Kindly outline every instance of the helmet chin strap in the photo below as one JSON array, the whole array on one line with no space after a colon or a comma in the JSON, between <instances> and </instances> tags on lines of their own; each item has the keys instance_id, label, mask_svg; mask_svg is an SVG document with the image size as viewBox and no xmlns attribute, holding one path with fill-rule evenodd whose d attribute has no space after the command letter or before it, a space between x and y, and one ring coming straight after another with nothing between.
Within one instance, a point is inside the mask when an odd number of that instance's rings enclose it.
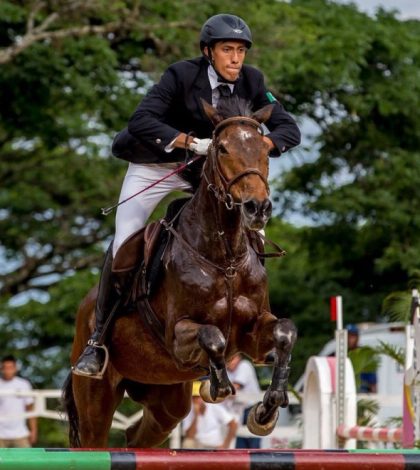
<instances>
[{"instance_id":1,"label":"helmet chin strap","mask_svg":"<svg viewBox=\"0 0 420 470\"><path fill-rule=\"evenodd\" d=\"M229 80L222 76L215 67L214 64L214 59L212 56L210 47L207 47L208 52L208 56L203 52L204 57L205 57L216 73L218 78L218 82L223 83L232 84L236 84L239 79L241 75L241 71L239 74L236 80Z\"/></svg>"}]
</instances>

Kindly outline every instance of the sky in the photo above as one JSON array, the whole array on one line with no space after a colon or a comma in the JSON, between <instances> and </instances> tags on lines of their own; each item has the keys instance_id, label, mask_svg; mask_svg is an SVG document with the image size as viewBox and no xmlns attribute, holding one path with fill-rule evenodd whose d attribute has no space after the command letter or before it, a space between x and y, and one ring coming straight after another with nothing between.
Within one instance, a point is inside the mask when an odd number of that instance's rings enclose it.
<instances>
[{"instance_id":1,"label":"sky","mask_svg":"<svg viewBox=\"0 0 420 470\"><path fill-rule=\"evenodd\" d=\"M415 18L420 19L420 0L352 0L352 2L348 0L335 0L340 3L355 3L361 11L366 12L370 14L374 14L378 7L382 7L387 10L394 9L400 12L397 18L404 19Z\"/></svg>"}]
</instances>

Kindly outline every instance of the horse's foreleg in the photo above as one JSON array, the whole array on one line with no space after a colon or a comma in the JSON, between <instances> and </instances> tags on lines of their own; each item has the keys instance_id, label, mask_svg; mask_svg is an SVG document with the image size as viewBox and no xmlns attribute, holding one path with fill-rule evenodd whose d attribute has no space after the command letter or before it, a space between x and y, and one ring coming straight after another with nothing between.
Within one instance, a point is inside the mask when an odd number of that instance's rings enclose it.
<instances>
[{"instance_id":1,"label":"horse's foreleg","mask_svg":"<svg viewBox=\"0 0 420 470\"><path fill-rule=\"evenodd\" d=\"M226 341L220 329L215 326L209 325L204 325L199 327L198 336L198 342L202 349L207 353L209 360L210 382L203 385L200 391L201 397L207 401L221 401L231 394L235 394L235 388L228 378L225 361L225 357Z\"/></svg>"},{"instance_id":2,"label":"horse's foreleg","mask_svg":"<svg viewBox=\"0 0 420 470\"><path fill-rule=\"evenodd\" d=\"M211 325L201 325L187 319L179 321L175 328L175 340L174 353L183 366L208 365L210 374L210 382L205 382L200 391L202 398L206 401L214 402L222 400L232 393L235 394L235 389L228 377L226 369L225 358L226 341L222 333L218 327Z\"/></svg>"},{"instance_id":3,"label":"horse's foreleg","mask_svg":"<svg viewBox=\"0 0 420 470\"><path fill-rule=\"evenodd\" d=\"M287 319L271 320L265 322L264 326L259 333L262 342L265 342L266 335L270 335L273 339L273 344L276 352L272 380L270 386L264 395L263 401L254 406L249 415L247 425L250 431L258 435L266 435L271 432L278 418L278 407L286 407L289 403L287 394L288 384L290 355L296 340L297 332L294 323ZM271 330L271 336L270 334L269 327ZM271 314L266 314L271 317Z\"/></svg>"}]
</instances>

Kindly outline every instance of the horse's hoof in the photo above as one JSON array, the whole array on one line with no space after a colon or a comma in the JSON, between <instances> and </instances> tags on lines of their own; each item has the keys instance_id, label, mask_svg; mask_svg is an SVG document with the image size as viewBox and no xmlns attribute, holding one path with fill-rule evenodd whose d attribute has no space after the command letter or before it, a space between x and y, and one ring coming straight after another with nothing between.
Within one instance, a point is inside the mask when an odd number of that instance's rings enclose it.
<instances>
[{"instance_id":1,"label":"horse's hoof","mask_svg":"<svg viewBox=\"0 0 420 470\"><path fill-rule=\"evenodd\" d=\"M248 415L247 422L247 427L250 432L256 435L261 436L266 436L270 434L275 426L278 419L279 412L277 408L272 419L268 423L262 424L258 423L256 419L257 408L263 403L260 402L253 406Z\"/></svg>"},{"instance_id":2,"label":"horse's hoof","mask_svg":"<svg viewBox=\"0 0 420 470\"><path fill-rule=\"evenodd\" d=\"M285 408L289 405L289 401L288 394L286 393L284 393L282 397L281 401L279 405L281 408Z\"/></svg>"},{"instance_id":3,"label":"horse's hoof","mask_svg":"<svg viewBox=\"0 0 420 470\"><path fill-rule=\"evenodd\" d=\"M223 402L225 398L223 397L217 397L214 401L211 396L210 389L211 384L210 380L206 380L201 383L201 384L199 392L201 397L205 402L213 404Z\"/></svg>"}]
</instances>

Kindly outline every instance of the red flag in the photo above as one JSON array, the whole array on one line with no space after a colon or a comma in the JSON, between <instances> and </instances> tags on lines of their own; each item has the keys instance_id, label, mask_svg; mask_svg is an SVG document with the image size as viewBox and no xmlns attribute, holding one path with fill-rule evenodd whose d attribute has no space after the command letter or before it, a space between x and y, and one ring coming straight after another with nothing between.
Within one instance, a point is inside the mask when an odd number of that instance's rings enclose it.
<instances>
[{"instance_id":1,"label":"red flag","mask_svg":"<svg viewBox=\"0 0 420 470\"><path fill-rule=\"evenodd\" d=\"M337 321L337 317L338 305L337 306L338 297L331 297L330 300L330 317L331 321Z\"/></svg>"}]
</instances>

